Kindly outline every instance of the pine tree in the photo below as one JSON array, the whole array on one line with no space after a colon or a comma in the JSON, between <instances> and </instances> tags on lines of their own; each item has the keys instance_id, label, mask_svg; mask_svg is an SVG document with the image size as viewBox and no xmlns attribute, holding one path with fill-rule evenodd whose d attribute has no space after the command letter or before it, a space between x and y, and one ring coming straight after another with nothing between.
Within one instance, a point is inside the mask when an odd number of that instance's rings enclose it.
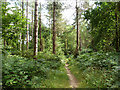
<instances>
[{"instance_id":1,"label":"pine tree","mask_svg":"<svg viewBox=\"0 0 120 90\"><path fill-rule=\"evenodd\" d=\"M38 17L37 19L38 15L38 0L35 0L35 12L34 16L35 14L34 21L34 56L36 56L38 52Z\"/></svg>"},{"instance_id":2,"label":"pine tree","mask_svg":"<svg viewBox=\"0 0 120 90\"><path fill-rule=\"evenodd\" d=\"M43 47L41 34L41 2L40 4L40 10L39 23L39 29L40 41L40 51L43 51Z\"/></svg>"},{"instance_id":3,"label":"pine tree","mask_svg":"<svg viewBox=\"0 0 120 90\"><path fill-rule=\"evenodd\" d=\"M76 1L76 23L77 27L77 31L76 35L77 33L76 42L76 54L78 54L79 44L79 31L78 18L78 11L77 0Z\"/></svg>"},{"instance_id":4,"label":"pine tree","mask_svg":"<svg viewBox=\"0 0 120 90\"><path fill-rule=\"evenodd\" d=\"M53 39L52 37L53 41L53 54L56 54L55 50L56 48L55 42L56 38L56 34L55 21L55 0L53 3Z\"/></svg>"},{"instance_id":5,"label":"pine tree","mask_svg":"<svg viewBox=\"0 0 120 90\"><path fill-rule=\"evenodd\" d=\"M26 2L26 24L27 34L27 38L26 36L27 40L27 50L29 47L29 42L28 37L29 39L28 35L29 37L28 33L29 35L28 26L28 0Z\"/></svg>"},{"instance_id":6,"label":"pine tree","mask_svg":"<svg viewBox=\"0 0 120 90\"><path fill-rule=\"evenodd\" d=\"M24 30L22 33L22 55L24 51ZM24 16L24 0L22 0L22 20ZM23 22L22 24L22 28L24 28Z\"/></svg>"}]
</instances>

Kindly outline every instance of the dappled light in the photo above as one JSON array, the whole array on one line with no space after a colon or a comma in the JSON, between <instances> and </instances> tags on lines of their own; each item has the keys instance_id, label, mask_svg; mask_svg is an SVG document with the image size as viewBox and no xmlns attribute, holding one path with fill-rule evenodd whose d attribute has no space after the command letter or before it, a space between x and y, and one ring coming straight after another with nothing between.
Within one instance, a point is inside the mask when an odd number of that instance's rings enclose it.
<instances>
[{"instance_id":1,"label":"dappled light","mask_svg":"<svg viewBox=\"0 0 120 90\"><path fill-rule=\"evenodd\" d=\"M120 85L119 78L119 74L120 66L119 68L120 50L120 2L105 2L95 1L89 0L89 2L86 0L34 0L6 0L2 1L1 5L2 11L1 9L2 15L1 13L2 20L1 25L2 23L2 32L1 43L3 43L0 50L2 54L1 60L3 65L0 65L0 85L3 89L8 90L9 88L14 89L18 88L22 89L25 88L29 89L46 88L73 88L71 89L78 88L99 88L97 89L106 88L118 88Z\"/></svg>"}]
</instances>

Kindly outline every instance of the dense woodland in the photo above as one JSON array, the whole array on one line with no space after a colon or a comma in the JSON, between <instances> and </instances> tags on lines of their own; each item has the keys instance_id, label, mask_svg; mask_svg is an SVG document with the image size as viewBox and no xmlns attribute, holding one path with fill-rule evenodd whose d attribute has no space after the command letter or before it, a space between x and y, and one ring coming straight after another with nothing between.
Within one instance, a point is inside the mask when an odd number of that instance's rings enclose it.
<instances>
[{"instance_id":1,"label":"dense woodland","mask_svg":"<svg viewBox=\"0 0 120 90\"><path fill-rule=\"evenodd\" d=\"M73 24L67 24L68 21L63 18L62 12L66 9L70 8L72 5L67 6L60 0L55 1L44 0L48 3L45 5L41 4L41 0L30 0L32 1L24 0L13 0L14 6L8 7L11 3L7 1L2 3L2 44L3 42L2 51L2 87L5 88L71 88L69 78L66 71L65 66L67 64L69 69L74 76L77 80L77 88L118 88L119 84L119 78L118 68L120 52L120 2L96 2L90 6L88 2L77 0L73 1L76 3L74 7L75 12L74 13L74 20ZM46 9L48 14L45 16L48 21L46 26L42 20L42 13L43 9ZM93 9L93 5L95 6Z\"/></svg>"}]
</instances>

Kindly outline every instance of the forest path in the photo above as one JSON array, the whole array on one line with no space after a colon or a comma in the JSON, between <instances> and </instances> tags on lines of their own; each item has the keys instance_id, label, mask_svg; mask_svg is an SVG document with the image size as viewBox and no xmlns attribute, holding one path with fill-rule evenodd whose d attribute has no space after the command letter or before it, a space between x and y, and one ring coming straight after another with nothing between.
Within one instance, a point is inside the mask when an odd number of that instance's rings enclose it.
<instances>
[{"instance_id":1,"label":"forest path","mask_svg":"<svg viewBox=\"0 0 120 90\"><path fill-rule=\"evenodd\" d=\"M70 86L73 88L77 88L78 87L78 83L76 78L74 76L70 71L68 68L68 64L65 64L65 68L67 72L67 74L69 78L70 82Z\"/></svg>"}]
</instances>

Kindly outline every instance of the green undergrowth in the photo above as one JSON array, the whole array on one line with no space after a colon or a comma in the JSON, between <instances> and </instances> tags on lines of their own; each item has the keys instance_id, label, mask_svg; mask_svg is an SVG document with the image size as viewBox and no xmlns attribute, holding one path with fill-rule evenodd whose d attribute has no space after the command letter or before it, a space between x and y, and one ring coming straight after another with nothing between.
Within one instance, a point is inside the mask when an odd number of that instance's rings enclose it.
<instances>
[{"instance_id":1,"label":"green undergrowth","mask_svg":"<svg viewBox=\"0 0 120 90\"><path fill-rule=\"evenodd\" d=\"M42 87L43 88L47 88L45 87L50 88L70 88L69 81L69 79L67 75L66 71L62 70L63 71L57 71L59 70L55 71L52 71L47 74L49 74L49 78L44 81L43 80Z\"/></svg>"},{"instance_id":2,"label":"green undergrowth","mask_svg":"<svg viewBox=\"0 0 120 90\"><path fill-rule=\"evenodd\" d=\"M66 72L64 70L64 65L61 61L61 58L57 55L53 55L46 53L47 54L41 53L43 54L39 53L36 60L24 57L22 57L18 55L11 55L7 54L1 59L3 60L2 63L3 63L2 65L3 73L2 71L3 76L2 83L3 88L47 88L52 87L50 88L64 87L68 87L68 80ZM64 82L66 83L63 83Z\"/></svg>"},{"instance_id":3,"label":"green undergrowth","mask_svg":"<svg viewBox=\"0 0 120 90\"><path fill-rule=\"evenodd\" d=\"M71 71L75 76L78 79L79 83L79 87L82 88L117 88L118 86L118 82L119 84L118 79L118 54L114 52L109 52L105 53L101 51L100 52L96 52L84 53L80 55L76 58L69 58L67 63L69 63L69 67L71 70Z\"/></svg>"}]
</instances>

